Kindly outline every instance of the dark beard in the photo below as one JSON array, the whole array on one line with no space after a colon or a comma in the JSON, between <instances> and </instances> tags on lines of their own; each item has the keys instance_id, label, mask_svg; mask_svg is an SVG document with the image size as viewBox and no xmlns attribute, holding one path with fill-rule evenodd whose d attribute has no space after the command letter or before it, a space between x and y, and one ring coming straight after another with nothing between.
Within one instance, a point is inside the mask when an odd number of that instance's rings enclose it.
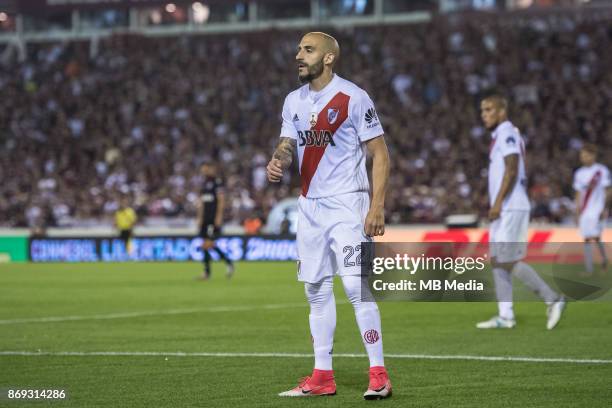
<instances>
[{"instance_id":1,"label":"dark beard","mask_svg":"<svg viewBox=\"0 0 612 408\"><path fill-rule=\"evenodd\" d=\"M490 127L486 127L488 131L493 132L498 126L501 122L498 121L496 122L492 125Z\"/></svg>"},{"instance_id":2,"label":"dark beard","mask_svg":"<svg viewBox=\"0 0 612 408\"><path fill-rule=\"evenodd\" d=\"M320 60L320 61L310 66L308 66L308 73L305 75L299 75L298 77L299 81L303 84L308 83L319 77L323 72L324 66L323 59Z\"/></svg>"}]
</instances>

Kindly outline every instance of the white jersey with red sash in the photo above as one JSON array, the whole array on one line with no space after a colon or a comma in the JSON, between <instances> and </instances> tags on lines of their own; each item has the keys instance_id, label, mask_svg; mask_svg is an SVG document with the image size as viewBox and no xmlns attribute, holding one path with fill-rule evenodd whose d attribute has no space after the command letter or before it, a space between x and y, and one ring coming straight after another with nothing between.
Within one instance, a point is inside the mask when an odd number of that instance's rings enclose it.
<instances>
[{"instance_id":1,"label":"white jersey with red sash","mask_svg":"<svg viewBox=\"0 0 612 408\"><path fill-rule=\"evenodd\" d=\"M580 193L580 198L579 209L581 216L582 214L599 217L604 209L606 200L606 189L611 186L610 172L607 167L598 163L596 163L588 167L582 167L577 170L574 175L573 186L574 190Z\"/></svg>"},{"instance_id":2,"label":"white jersey with red sash","mask_svg":"<svg viewBox=\"0 0 612 408\"><path fill-rule=\"evenodd\" d=\"M518 154L518 172L515 184L502 203L502 211L514 210L515 211L530 211L530 205L527 193L527 182L525 158L525 149L524 142L517 128L509 121L504 121L496 127L492 134L489 156L490 161L488 172L488 185L490 205L494 204L498 193L501 187L505 171L505 163L504 158L509 155Z\"/></svg>"},{"instance_id":3,"label":"white jersey with red sash","mask_svg":"<svg viewBox=\"0 0 612 408\"><path fill-rule=\"evenodd\" d=\"M361 275L361 243L371 240L364 233L364 223L369 207L369 185L366 167L365 141L383 135L383 130L373 104L366 92L351 82L334 75L329 84L319 92L312 92L307 84L288 95L283 105L281 137L289 137L297 141L302 190L298 203L297 249L298 261L298 280L313 283L319 282L324 278L336 274L343 275Z\"/></svg>"},{"instance_id":4,"label":"white jersey with red sash","mask_svg":"<svg viewBox=\"0 0 612 408\"><path fill-rule=\"evenodd\" d=\"M280 136L296 139L298 148L299 166L302 183L302 196L310 198L319 198L360 191L369 191L369 184L366 169L366 159L363 142L383 134L383 130L372 101L366 92L351 82L342 78L335 74L331 82L318 92L312 92L307 84L292 92L285 98L282 114L282 126Z\"/></svg>"}]
</instances>

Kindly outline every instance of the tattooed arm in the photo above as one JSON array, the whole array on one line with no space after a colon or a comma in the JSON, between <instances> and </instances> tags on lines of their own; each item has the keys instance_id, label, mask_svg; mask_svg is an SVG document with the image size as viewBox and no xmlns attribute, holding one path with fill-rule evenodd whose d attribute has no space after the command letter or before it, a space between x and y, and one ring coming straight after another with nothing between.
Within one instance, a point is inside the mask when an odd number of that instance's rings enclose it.
<instances>
[{"instance_id":1,"label":"tattooed arm","mask_svg":"<svg viewBox=\"0 0 612 408\"><path fill-rule=\"evenodd\" d=\"M274 153L272 158L268 164L267 169L268 180L271 182L280 182L283 175L283 170L287 168L291 165L293 158L293 154L296 149L296 140L286 137L281 137L278 145Z\"/></svg>"}]
</instances>

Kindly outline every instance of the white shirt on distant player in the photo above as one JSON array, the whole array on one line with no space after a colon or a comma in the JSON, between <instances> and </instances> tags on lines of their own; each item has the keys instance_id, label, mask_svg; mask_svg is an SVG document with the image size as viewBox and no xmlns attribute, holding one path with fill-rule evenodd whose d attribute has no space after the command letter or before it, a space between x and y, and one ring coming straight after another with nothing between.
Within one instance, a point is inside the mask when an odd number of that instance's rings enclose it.
<instances>
[{"instance_id":1,"label":"white shirt on distant player","mask_svg":"<svg viewBox=\"0 0 612 408\"><path fill-rule=\"evenodd\" d=\"M606 189L612 185L610 173L607 167L598 163L596 163L590 166L579 168L574 175L573 186L574 190L580 193L580 214L583 216L594 217L598 218L605 209L606 201Z\"/></svg>"},{"instance_id":2,"label":"white shirt on distant player","mask_svg":"<svg viewBox=\"0 0 612 408\"><path fill-rule=\"evenodd\" d=\"M524 142L517 128L509 121L504 121L496 127L492 134L489 156L488 185L490 205L493 206L501 187L505 171L505 157L514 154L518 154L518 171L516 183L504 200L502 204L501 211L515 210L526 211L530 211L530 205L527 193L527 184L525 160L525 151Z\"/></svg>"},{"instance_id":3,"label":"white shirt on distant player","mask_svg":"<svg viewBox=\"0 0 612 408\"><path fill-rule=\"evenodd\" d=\"M321 90L317 92L310 91L308 83L287 95L283 106L281 136L296 139L302 185L302 195L309 198L318 198L359 191L369 191L364 142L384 133L372 101L366 92L353 83L334 74L333 79Z\"/></svg>"}]
</instances>

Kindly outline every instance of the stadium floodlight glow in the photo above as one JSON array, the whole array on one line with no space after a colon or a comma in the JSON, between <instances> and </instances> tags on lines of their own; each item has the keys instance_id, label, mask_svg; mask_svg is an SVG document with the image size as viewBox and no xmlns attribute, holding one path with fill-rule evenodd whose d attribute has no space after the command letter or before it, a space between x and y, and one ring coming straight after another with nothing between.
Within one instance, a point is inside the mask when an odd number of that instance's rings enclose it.
<instances>
[{"instance_id":1,"label":"stadium floodlight glow","mask_svg":"<svg viewBox=\"0 0 612 408\"><path fill-rule=\"evenodd\" d=\"M151 22L156 25L161 23L162 19L161 12L158 10L153 10L150 14Z\"/></svg>"},{"instance_id":2,"label":"stadium floodlight glow","mask_svg":"<svg viewBox=\"0 0 612 408\"><path fill-rule=\"evenodd\" d=\"M176 10L176 5L173 3L169 3L165 6L165 10L169 13L174 13Z\"/></svg>"},{"instance_id":3,"label":"stadium floodlight glow","mask_svg":"<svg viewBox=\"0 0 612 408\"><path fill-rule=\"evenodd\" d=\"M4 22L8 19L8 15L6 13L2 12L0 12L0 22Z\"/></svg>"},{"instance_id":4,"label":"stadium floodlight glow","mask_svg":"<svg viewBox=\"0 0 612 408\"><path fill-rule=\"evenodd\" d=\"M199 2L195 2L192 4L193 14L193 19L195 23L202 24L209 20L210 13L210 9L207 5L203 5L203 4Z\"/></svg>"}]
</instances>

